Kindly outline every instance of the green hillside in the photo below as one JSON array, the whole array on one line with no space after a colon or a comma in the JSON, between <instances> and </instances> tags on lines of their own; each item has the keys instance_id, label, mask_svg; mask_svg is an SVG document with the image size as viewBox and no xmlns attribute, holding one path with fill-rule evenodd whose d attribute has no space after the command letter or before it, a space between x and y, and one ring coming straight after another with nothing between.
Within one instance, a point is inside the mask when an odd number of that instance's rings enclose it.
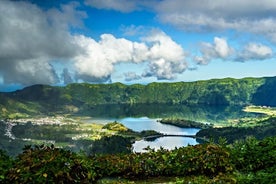
<instances>
[{"instance_id":1,"label":"green hillside","mask_svg":"<svg viewBox=\"0 0 276 184\"><path fill-rule=\"evenodd\" d=\"M34 85L18 91L7 93L0 93L0 110L2 116L12 113L34 114L41 113L43 114L53 112L70 113L84 111L96 105L111 104L154 104L158 103L167 104L208 105L245 105L250 104L276 106L276 97L275 93L276 87L276 77L269 77L267 78L254 78L234 79L230 78L209 80L192 82L162 83L151 83L147 85L136 84L132 85L125 85L120 83L106 84L89 84L85 83L77 84L71 84L65 87L56 87L44 85Z\"/></svg>"}]
</instances>

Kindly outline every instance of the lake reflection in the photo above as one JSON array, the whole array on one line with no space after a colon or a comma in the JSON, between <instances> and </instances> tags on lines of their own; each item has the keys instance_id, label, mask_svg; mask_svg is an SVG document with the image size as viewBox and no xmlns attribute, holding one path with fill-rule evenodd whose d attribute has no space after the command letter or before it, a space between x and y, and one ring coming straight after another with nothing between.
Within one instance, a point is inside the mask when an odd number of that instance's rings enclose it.
<instances>
[{"instance_id":1,"label":"lake reflection","mask_svg":"<svg viewBox=\"0 0 276 184\"><path fill-rule=\"evenodd\" d=\"M133 152L145 152L147 151L143 149L149 146L151 148L156 150L161 148L162 147L166 149L170 150L181 147L191 145L195 145L199 143L193 138L181 137L162 137L152 141L153 142L143 140L137 141L133 144Z\"/></svg>"},{"instance_id":2,"label":"lake reflection","mask_svg":"<svg viewBox=\"0 0 276 184\"><path fill-rule=\"evenodd\" d=\"M84 118L84 121L88 123L105 123L117 121L122 123L127 127L135 131L152 130L166 134L181 135L195 135L200 129L188 128L181 128L170 125L161 124L156 120L164 118L177 118L190 120L199 122L220 123L228 123L233 120L245 117L252 117L261 116L258 114L243 112L242 107L232 106L190 106L180 105L158 104L136 104L132 105L101 105L87 108L82 110L75 115L80 116L85 116L92 117L88 119ZM68 128L68 133L66 129L56 132L54 125L52 131L45 126L33 126L29 127L27 124L18 128L14 127L12 128L12 132L16 137L20 137L22 138L12 139L7 136L7 126L3 121L0 125L0 149L7 151L10 155L14 156L21 152L25 144L34 144L36 140L52 140L62 145L70 145L74 145L74 151L89 149L90 140L74 140L69 137L73 134ZM149 146L152 148L158 148L161 146L167 149L171 149L178 147L197 144L197 140L186 137L162 137L151 142L143 140L136 142L133 146L134 151L143 151L143 148ZM48 138L40 138L45 136Z\"/></svg>"},{"instance_id":3,"label":"lake reflection","mask_svg":"<svg viewBox=\"0 0 276 184\"><path fill-rule=\"evenodd\" d=\"M127 127L135 131L152 130L165 134L180 135L194 135L200 130L195 128L180 128L175 126L162 124L157 121L158 119L167 118L177 118L190 120L200 122L217 123L229 123L229 120L238 119L244 117L253 117L258 116L257 114L244 112L242 110L243 106L206 106L202 105L198 106L174 105L164 104L144 104L124 105L105 105L93 107L88 111L86 112L88 116L93 117L94 122L104 122L97 120L101 119L110 120L109 122L113 121L117 121L123 124ZM163 137L151 142L143 140L135 142L133 145L133 151L138 152L143 151L143 148L149 146L156 149L161 146L167 149L174 149L175 147L179 147L198 144L198 143L195 139L186 137Z\"/></svg>"},{"instance_id":4,"label":"lake reflection","mask_svg":"<svg viewBox=\"0 0 276 184\"><path fill-rule=\"evenodd\" d=\"M174 135L194 135L201 129L195 128L182 128L170 125L165 124L161 124L158 120L159 119L151 119L146 117L138 118L132 118L128 117L130 118L119 119L118 121L125 125L127 127L135 131L152 130L165 134ZM162 137L153 141L149 141L143 140L137 141L132 145L133 147L133 151L136 152L145 152L144 148L148 147L155 149L160 149L160 147L171 150L177 147L181 147L189 145L195 145L199 143L194 138L182 137Z\"/></svg>"},{"instance_id":5,"label":"lake reflection","mask_svg":"<svg viewBox=\"0 0 276 184\"><path fill-rule=\"evenodd\" d=\"M171 125L163 124L159 122L158 123L158 119L153 119L146 117L137 118L131 117L126 117L128 118L116 119L110 119L109 121L105 119L93 119L93 118L88 121L92 122L105 123L116 120L117 121L121 123L130 129L134 130L135 131L140 132L144 130L154 130L161 133L171 135L194 135L201 129L195 128L182 128ZM181 147L189 145L194 145L199 143L194 138L184 137L174 137L168 136L170 137L162 137L157 139L153 141L148 141L144 140L136 141L133 145L133 151L136 152L144 152L143 148L149 147L154 149L158 149L161 147L165 148L170 150L175 148L176 147Z\"/></svg>"},{"instance_id":6,"label":"lake reflection","mask_svg":"<svg viewBox=\"0 0 276 184\"><path fill-rule=\"evenodd\" d=\"M85 111L80 112L80 115L84 115L97 119L123 120L128 117L134 117L138 118L143 117L148 117L152 119L163 118L177 118L190 120L200 122L219 123L223 123L227 122L232 119L239 119L245 117L255 117L260 115L258 114L245 112L241 110L244 108L241 106L208 106L204 105L196 106L179 105L163 104L135 104L131 105L121 104L113 105L102 105L94 106L89 109Z\"/></svg>"},{"instance_id":7,"label":"lake reflection","mask_svg":"<svg viewBox=\"0 0 276 184\"><path fill-rule=\"evenodd\" d=\"M160 123L159 121L158 123L158 119L152 119L145 117L141 117L143 118L129 118L119 119L118 121L123 124L127 127L135 131L139 131L138 132L145 130L154 130L161 133L175 135L194 135L201 129L193 128L181 128L174 126Z\"/></svg>"}]
</instances>

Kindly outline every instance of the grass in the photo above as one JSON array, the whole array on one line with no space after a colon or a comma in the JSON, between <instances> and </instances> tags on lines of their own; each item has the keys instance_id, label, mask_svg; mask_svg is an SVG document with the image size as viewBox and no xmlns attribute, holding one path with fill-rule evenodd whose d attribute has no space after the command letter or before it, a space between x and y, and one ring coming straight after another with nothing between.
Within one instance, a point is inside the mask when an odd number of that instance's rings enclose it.
<instances>
[{"instance_id":1,"label":"grass","mask_svg":"<svg viewBox=\"0 0 276 184\"><path fill-rule=\"evenodd\" d=\"M250 105L252 106L246 106L243 110L243 111L248 112L258 113L265 114L271 116L276 116L276 108L264 106L256 106Z\"/></svg>"}]
</instances>

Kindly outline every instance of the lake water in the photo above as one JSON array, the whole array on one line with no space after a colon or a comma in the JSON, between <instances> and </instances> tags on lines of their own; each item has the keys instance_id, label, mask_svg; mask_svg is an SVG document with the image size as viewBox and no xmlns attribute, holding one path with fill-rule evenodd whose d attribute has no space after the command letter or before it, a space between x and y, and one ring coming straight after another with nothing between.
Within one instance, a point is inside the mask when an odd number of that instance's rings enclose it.
<instances>
[{"instance_id":1,"label":"lake water","mask_svg":"<svg viewBox=\"0 0 276 184\"><path fill-rule=\"evenodd\" d=\"M130 129L134 130L135 131L140 132L144 130L154 130L161 133L171 135L194 135L201 129L195 128L182 128L171 125L163 124L157 121L161 119L159 119L144 117L128 117L120 119L112 118L108 117L104 119L94 118L92 118L85 121L87 122L91 122L95 123L106 124L106 123L116 121L121 123ZM161 147L171 150L177 147L181 147L189 145L195 145L199 143L194 138L184 137L176 137L166 136L168 137L164 137L158 138L152 141L141 140L137 141L133 144L133 151L136 152L145 152L144 148L148 147L148 146L153 149L158 149Z\"/></svg>"},{"instance_id":2,"label":"lake water","mask_svg":"<svg viewBox=\"0 0 276 184\"><path fill-rule=\"evenodd\" d=\"M164 118L170 118L170 117L190 120L199 122L218 123L228 123L236 119L244 117L254 117L259 115L243 112L241 107L225 106L221 107L207 106L195 106L148 104L139 104L131 106L125 105L106 105L93 107L90 109L80 113L76 116L87 116L91 117L87 122L104 123L116 121L120 122L129 128L135 131L152 130L166 134L181 135L195 135L200 129L188 128L181 128L170 125L161 124L157 120ZM27 126L17 127L15 131L13 127L10 132L16 135L15 137L22 137L24 138L13 139L7 135L7 125L4 123L0 123L0 149L6 150L11 155L16 155L21 152L24 145L29 144L28 139L45 139L58 142L62 145L64 144L75 145L75 151L88 148L90 143L83 141L75 141L70 138L70 132L61 129L62 132L56 132L41 126L40 129L32 129L31 132L24 130L31 128ZM142 149L148 146L155 149L161 146L167 149L174 149L175 147L179 147L198 144L198 143L195 139L186 137L162 137L151 141L141 140L134 143L133 146L133 151L138 152L145 151Z\"/></svg>"},{"instance_id":3,"label":"lake water","mask_svg":"<svg viewBox=\"0 0 276 184\"><path fill-rule=\"evenodd\" d=\"M154 130L161 133L175 135L194 135L201 129L191 128L180 128L175 126L162 124L157 121L157 120L170 117L178 118L207 123L227 123L232 120L244 117L252 117L257 116L256 114L243 112L241 106L196 106L174 105L139 104L131 106L125 105L119 105L97 106L92 111L87 114L92 117L91 121L93 122L106 123L112 121L117 121L123 124L127 127L135 131L150 130ZM179 147L198 144L195 138L181 137L163 137L150 141L143 140L137 141L133 144L133 152L143 152L144 148L148 147L155 149L162 147L166 149L172 149Z\"/></svg>"},{"instance_id":4,"label":"lake water","mask_svg":"<svg viewBox=\"0 0 276 184\"><path fill-rule=\"evenodd\" d=\"M151 148L157 150L161 148L159 147L162 147L169 150L181 147L191 145L195 145L199 143L194 138L180 137L161 137L152 142L143 140L137 141L133 144L133 152L145 152L145 148L149 146Z\"/></svg>"},{"instance_id":5,"label":"lake water","mask_svg":"<svg viewBox=\"0 0 276 184\"><path fill-rule=\"evenodd\" d=\"M141 117L143 118L126 118L119 120L119 121L127 127L135 131L150 130L154 130L161 133L165 134L174 135L194 135L201 129L193 128L180 128L175 126L163 124L157 121L159 119L152 119L145 117ZM136 152L143 152L145 148L149 146L150 148L154 149L158 149L162 147L166 149L173 149L177 147L179 147L198 144L198 143L195 138L181 137L163 137L156 139L153 141L148 141L144 140L136 141L133 145L133 151Z\"/></svg>"}]
</instances>

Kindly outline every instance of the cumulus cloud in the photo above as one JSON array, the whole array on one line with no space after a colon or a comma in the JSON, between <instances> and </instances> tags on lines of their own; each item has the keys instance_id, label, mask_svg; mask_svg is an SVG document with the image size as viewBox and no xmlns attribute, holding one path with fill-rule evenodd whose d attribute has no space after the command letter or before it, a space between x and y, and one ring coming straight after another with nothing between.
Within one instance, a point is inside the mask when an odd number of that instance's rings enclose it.
<instances>
[{"instance_id":1,"label":"cumulus cloud","mask_svg":"<svg viewBox=\"0 0 276 184\"><path fill-rule=\"evenodd\" d=\"M139 42L135 42L122 38L117 38L110 34L102 34L99 41L83 35L71 35L70 30L71 26L75 27L82 26L82 19L86 17L86 13L78 10L78 3L70 3L62 6L58 9L54 9L42 10L37 6L26 1L15 1L1 0L0 5L0 72L3 84L16 84L29 85L37 83L48 84L56 84L59 80L56 69L51 63L56 62L62 62L62 65L66 65L66 61L73 63L73 70L64 69L60 77L64 83L69 83L73 81L104 82L110 82L112 73L116 64L124 62L127 63L145 63L146 67L143 77L155 77L158 79L164 79L171 80L186 69L185 54L183 48L162 31L153 31ZM128 72L125 76L127 80L140 78ZM141 1L142 4L146 4L146 1Z\"/></svg>"},{"instance_id":2,"label":"cumulus cloud","mask_svg":"<svg viewBox=\"0 0 276 184\"><path fill-rule=\"evenodd\" d=\"M134 72L126 72L128 73L124 73L125 79L125 81L129 81L138 80L142 78L142 77Z\"/></svg>"},{"instance_id":3,"label":"cumulus cloud","mask_svg":"<svg viewBox=\"0 0 276 184\"><path fill-rule=\"evenodd\" d=\"M102 34L99 42L96 42L94 39L80 35L75 38L76 42L86 51L84 54L75 57L76 63L75 65L80 76L84 75L86 76L90 76L93 78L101 78L109 76L113 71L115 63L126 62L140 62L147 56L139 55L145 52L143 51L147 51L147 47L142 43L132 42L123 38L116 38L110 34Z\"/></svg>"},{"instance_id":4,"label":"cumulus cloud","mask_svg":"<svg viewBox=\"0 0 276 184\"><path fill-rule=\"evenodd\" d=\"M14 83L26 85L35 84L54 84L59 82L58 76L52 66L46 61L48 60L38 59L30 59L26 60L22 60L14 62L8 63L10 64L8 65L13 67L8 67L1 64L2 76L3 74L4 83Z\"/></svg>"},{"instance_id":5,"label":"cumulus cloud","mask_svg":"<svg viewBox=\"0 0 276 184\"><path fill-rule=\"evenodd\" d=\"M82 82L97 83L112 83L112 80L111 75L110 75L103 77L97 77L85 74L80 73L76 73L75 77L77 82Z\"/></svg>"},{"instance_id":6,"label":"cumulus cloud","mask_svg":"<svg viewBox=\"0 0 276 184\"><path fill-rule=\"evenodd\" d=\"M54 59L70 58L78 53L81 48L76 44L74 42L72 35L67 31L66 20L63 21L59 20L60 24L55 23L58 18L69 16L73 17L79 15L78 11L75 10L76 4L70 4L60 10L61 11L55 10L43 11L35 5L27 2L1 0L0 5L0 73L2 73L3 81L5 83L20 83L24 85L28 85L36 83L51 84L55 84L57 81L57 76L53 67L49 62ZM51 12L56 12L55 16L51 16Z\"/></svg>"},{"instance_id":7,"label":"cumulus cloud","mask_svg":"<svg viewBox=\"0 0 276 184\"><path fill-rule=\"evenodd\" d=\"M149 67L145 72L143 75L145 77L149 77L154 76L161 80L162 79L166 79L170 80L175 79L177 74L180 74L184 72L187 67L187 63L185 61L185 53L182 47L171 39L169 36L162 32L155 32L153 31L151 35L145 38L144 39L145 42L150 43L151 46L149 48L148 56L150 60Z\"/></svg>"},{"instance_id":8,"label":"cumulus cloud","mask_svg":"<svg viewBox=\"0 0 276 184\"><path fill-rule=\"evenodd\" d=\"M217 37L214 38L214 43L205 43L207 42L201 43L200 54L201 52L201 54L194 57L194 61L198 64L200 65L204 65L209 64L209 62L215 59L219 59L226 60L226 59L231 60L243 62L251 60L263 60L271 58L273 55L273 51L270 47L265 45L261 43L249 43L244 46L240 51L229 46L226 39Z\"/></svg>"},{"instance_id":9,"label":"cumulus cloud","mask_svg":"<svg viewBox=\"0 0 276 184\"><path fill-rule=\"evenodd\" d=\"M122 25L120 29L126 37L127 36L131 36L142 35L146 34L147 30L147 28L143 26L138 26L131 24L133 25L128 26Z\"/></svg>"},{"instance_id":10,"label":"cumulus cloud","mask_svg":"<svg viewBox=\"0 0 276 184\"><path fill-rule=\"evenodd\" d=\"M231 0L233 1L223 0L217 1L209 0L205 0L203 4L201 0L165 0L156 4L155 9L158 14L159 21L170 24L180 29L194 31L201 31L205 32L207 31L231 29L241 31L243 31L260 34L268 36L276 41L276 2L272 0L257 1L247 0L239 1L241 0Z\"/></svg>"},{"instance_id":11,"label":"cumulus cloud","mask_svg":"<svg viewBox=\"0 0 276 184\"><path fill-rule=\"evenodd\" d=\"M51 21L51 24L53 24L56 26L62 27L66 29L69 27L83 27L83 23L82 18L87 18L87 16L86 12L77 10L77 9L80 5L81 4L75 1L73 1L66 4L61 4L60 7L61 10L55 9L51 9L47 11L47 15Z\"/></svg>"},{"instance_id":12,"label":"cumulus cloud","mask_svg":"<svg viewBox=\"0 0 276 184\"><path fill-rule=\"evenodd\" d=\"M69 84L73 82L74 81L72 77L72 75L68 69L69 68L64 68L62 74L64 84Z\"/></svg>"},{"instance_id":13,"label":"cumulus cloud","mask_svg":"<svg viewBox=\"0 0 276 184\"><path fill-rule=\"evenodd\" d=\"M87 51L84 54L76 56L74 60L76 61L75 65L79 76L86 76L86 81L89 76L93 78L102 78L110 76L112 73L116 64L124 62L135 63L148 62L148 67L142 77L155 77L158 79L165 79L170 80L175 78L177 74L184 72L187 67L187 63L185 61L185 54L183 48L162 31L154 31L148 36L143 38L141 42L135 42L122 38L116 38L110 34L103 34L98 42L91 38L83 36L76 36L75 40L78 45Z\"/></svg>"},{"instance_id":14,"label":"cumulus cloud","mask_svg":"<svg viewBox=\"0 0 276 184\"><path fill-rule=\"evenodd\" d=\"M187 67L187 64L185 63L180 63L172 61L169 61L169 62L162 58L161 59L155 60L152 61L149 65L149 67L142 76L145 77L157 77L158 80L171 80L176 79L177 74L183 73Z\"/></svg>"},{"instance_id":15,"label":"cumulus cloud","mask_svg":"<svg viewBox=\"0 0 276 184\"><path fill-rule=\"evenodd\" d=\"M273 54L273 52L271 48L265 45L258 43L248 43L244 48L237 56L236 60L238 61L242 61L242 62L250 60L263 60L271 58Z\"/></svg>"},{"instance_id":16,"label":"cumulus cloud","mask_svg":"<svg viewBox=\"0 0 276 184\"><path fill-rule=\"evenodd\" d=\"M254 1L250 0L234 0L230 1L226 0L215 1L211 0L205 0L203 4L201 0L162 0L164 1L154 0L149 1L143 0L109 0L105 1L97 0L85 0L87 5L100 9L113 10L123 12L129 12L141 9L149 9L155 11L159 20L164 23L169 24L186 31L203 31L201 32L230 29L239 31L252 32L250 33L265 35L275 41L276 41L276 2L273 0Z\"/></svg>"},{"instance_id":17,"label":"cumulus cloud","mask_svg":"<svg viewBox=\"0 0 276 184\"><path fill-rule=\"evenodd\" d=\"M229 57L233 52L233 48L232 48L228 45L227 40L223 38L215 37L214 40L214 44L206 43L205 42L201 44L201 50L200 48L201 53L201 56L196 56L194 57L194 61L198 64L204 65L209 63L212 59L225 59Z\"/></svg>"}]
</instances>

